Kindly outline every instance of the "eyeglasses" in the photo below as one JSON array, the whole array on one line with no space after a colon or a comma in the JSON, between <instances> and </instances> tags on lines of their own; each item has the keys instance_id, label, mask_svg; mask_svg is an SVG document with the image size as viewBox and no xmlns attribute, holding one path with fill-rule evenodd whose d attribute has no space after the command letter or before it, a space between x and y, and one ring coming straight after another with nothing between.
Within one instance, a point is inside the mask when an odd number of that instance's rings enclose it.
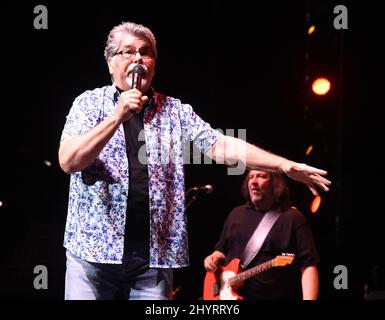
<instances>
[{"instance_id":1,"label":"eyeglasses","mask_svg":"<svg viewBox=\"0 0 385 320\"><path fill-rule=\"evenodd\" d=\"M151 47L144 47L137 50L131 48L119 51L114 54L114 56L116 55L120 55L124 61L125 60L133 59L135 58L137 53L139 53L143 59L151 59L155 57L153 50L152 51Z\"/></svg>"}]
</instances>

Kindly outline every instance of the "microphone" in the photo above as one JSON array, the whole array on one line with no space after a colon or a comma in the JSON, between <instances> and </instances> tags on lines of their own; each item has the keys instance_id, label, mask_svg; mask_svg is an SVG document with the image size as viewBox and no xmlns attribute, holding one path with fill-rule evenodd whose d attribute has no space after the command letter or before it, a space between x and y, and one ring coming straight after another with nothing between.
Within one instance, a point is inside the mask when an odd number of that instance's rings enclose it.
<instances>
[{"instance_id":1,"label":"microphone","mask_svg":"<svg viewBox=\"0 0 385 320\"><path fill-rule=\"evenodd\" d=\"M203 186L193 187L192 190L196 192L202 192L207 194L211 194L213 191L213 187L210 185L205 185L207 186Z\"/></svg>"},{"instance_id":2,"label":"microphone","mask_svg":"<svg viewBox=\"0 0 385 320\"><path fill-rule=\"evenodd\" d=\"M132 83L131 87L132 89L135 88L139 90L140 90L141 86L142 79L145 74L145 69L140 64L136 64L132 71Z\"/></svg>"},{"instance_id":3,"label":"microphone","mask_svg":"<svg viewBox=\"0 0 385 320\"><path fill-rule=\"evenodd\" d=\"M210 185L205 185L207 186L203 186L193 187L188 190L185 196L187 199L187 195L191 193L189 192L194 192L194 193L189 201L185 206L185 210L195 201L199 198L199 193L202 193L209 194L213 192L213 187Z\"/></svg>"}]
</instances>

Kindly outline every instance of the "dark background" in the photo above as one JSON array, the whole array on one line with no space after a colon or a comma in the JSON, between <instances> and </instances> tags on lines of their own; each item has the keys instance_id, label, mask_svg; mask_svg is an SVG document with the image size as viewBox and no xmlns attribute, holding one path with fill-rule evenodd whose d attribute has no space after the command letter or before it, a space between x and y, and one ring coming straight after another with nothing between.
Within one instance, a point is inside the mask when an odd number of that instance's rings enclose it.
<instances>
[{"instance_id":1,"label":"dark background","mask_svg":"<svg viewBox=\"0 0 385 320\"><path fill-rule=\"evenodd\" d=\"M326 169L333 184L329 193L321 192L322 202L320 209L315 215L308 210L313 195L301 184L289 181L294 203L308 219L313 229L320 255L320 300L363 299L365 283L371 290L384 290L383 226L384 222L384 168L383 144L380 133L383 123L382 113L384 84L383 67L383 30L381 10L369 2L310 1L255 2L242 1L130 2L109 1L102 4L73 2L2 3L1 38L1 68L3 81L1 85L0 150L1 251L0 258L0 298L28 300L64 299L65 254L62 245L66 215L69 177L58 166L57 151L66 116L75 97L86 90L107 85L110 79L103 55L106 38L112 27L124 21L140 22L153 30L158 42L159 56L154 86L158 91L177 97L193 106L195 111L215 128L228 129L247 129L247 140L261 147L294 160ZM202 197L188 208L191 267L175 271L176 299L197 299L201 296L204 275L203 258L212 251L225 218L233 207L242 203L240 192L241 176L228 176L226 167L219 165L186 165L186 187L210 184L214 186L214 193ZM323 98L311 95L309 84L319 75L330 77L332 84L331 92ZM333 7L344 3L348 9L348 30L334 30ZM48 7L48 30L35 30L33 9L39 3ZM34 268L37 264L48 267L48 290L33 289ZM345 265L348 269L348 290L336 290L333 286L335 265ZM316 32L310 37L306 32L311 23L316 25ZM310 144L315 147L308 157L304 153Z\"/></svg>"}]
</instances>

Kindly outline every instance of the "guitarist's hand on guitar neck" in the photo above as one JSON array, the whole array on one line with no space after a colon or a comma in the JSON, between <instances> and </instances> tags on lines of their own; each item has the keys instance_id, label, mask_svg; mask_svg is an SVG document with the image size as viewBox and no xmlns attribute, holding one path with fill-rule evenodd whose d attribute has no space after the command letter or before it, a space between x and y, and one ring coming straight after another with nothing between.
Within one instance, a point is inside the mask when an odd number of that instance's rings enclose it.
<instances>
[{"instance_id":1,"label":"guitarist's hand on guitar neck","mask_svg":"<svg viewBox=\"0 0 385 320\"><path fill-rule=\"evenodd\" d=\"M222 252L218 251L214 251L211 255L207 256L204 261L204 266L207 272L215 272L217 268L219 262L225 259L225 255Z\"/></svg>"}]
</instances>

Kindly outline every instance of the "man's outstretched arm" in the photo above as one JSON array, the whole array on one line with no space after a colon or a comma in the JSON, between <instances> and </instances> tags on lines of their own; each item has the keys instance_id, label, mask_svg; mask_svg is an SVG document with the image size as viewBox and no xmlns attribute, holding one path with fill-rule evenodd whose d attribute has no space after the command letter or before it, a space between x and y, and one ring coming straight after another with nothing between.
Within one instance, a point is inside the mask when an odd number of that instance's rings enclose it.
<instances>
[{"instance_id":1,"label":"man's outstretched arm","mask_svg":"<svg viewBox=\"0 0 385 320\"><path fill-rule=\"evenodd\" d=\"M317 168L309 166L303 163L298 163L277 155L273 154L258 147L250 144L240 139L223 135L217 141L208 151L207 154L209 156L218 163L224 163L230 166L239 165L240 164L249 169L278 171L284 173L289 177L295 180L303 183L308 186L308 187L314 195L318 195L316 188L316 186L325 191L329 190L328 186L332 182L323 177L327 172Z\"/></svg>"}]
</instances>

